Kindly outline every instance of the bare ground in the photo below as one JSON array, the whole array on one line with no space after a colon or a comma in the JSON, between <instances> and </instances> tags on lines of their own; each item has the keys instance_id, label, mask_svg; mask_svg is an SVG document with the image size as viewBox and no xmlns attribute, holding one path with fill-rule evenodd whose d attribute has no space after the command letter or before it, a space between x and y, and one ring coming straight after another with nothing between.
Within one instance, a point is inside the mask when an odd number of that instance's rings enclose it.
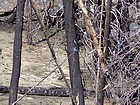
<instances>
[{"instance_id":1,"label":"bare ground","mask_svg":"<svg viewBox=\"0 0 140 105\"><path fill-rule=\"evenodd\" d=\"M22 63L20 81L20 86L33 86L36 84L45 76L55 68L56 68L55 64L51 56L51 54L46 43L44 42L40 44L39 43L36 47L27 45L26 40L26 32L24 32L23 36L23 40L22 59ZM14 31L8 32L5 31L7 30L1 30L0 33L0 48L2 52L0 56L0 85L9 86L10 82L10 79L12 71L13 47L14 37ZM60 75L59 71L58 70L51 75L38 86L43 87L55 87L53 86L60 87L66 87L66 86L63 80L58 80L58 78ZM63 48L58 47L54 44L53 46L56 52L58 58L58 62L61 63L65 58L66 60L66 54ZM68 66L67 62L66 62L61 66L67 78L69 82L69 77ZM51 98L49 99L52 99L52 102L49 101L48 98L44 97L42 97L44 99L48 99L45 101L41 100L39 101L43 103L39 105L43 105L54 105L56 104L52 104L55 99ZM4 103L7 103L7 95L3 95L0 99L0 105ZM26 105L38 105L40 104L36 103L33 98L30 99L31 103ZM36 100L38 100L42 98L40 96L38 99L36 95L35 101ZM57 99L61 101L64 99L60 100L62 98L59 98ZM69 98L65 98L68 100L69 100ZM51 104L47 104L48 103L49 103Z\"/></svg>"},{"instance_id":2,"label":"bare ground","mask_svg":"<svg viewBox=\"0 0 140 105\"><path fill-rule=\"evenodd\" d=\"M56 66L52 58L51 54L49 50L46 42L43 42L34 47L35 46L29 46L26 42L26 32L24 32L23 35L23 40L22 59L22 63L20 81L19 85L22 86L30 86L30 87L35 85L45 76L49 73L56 68ZM14 29L9 26L2 26L0 30L0 47L1 51L0 60L0 85L7 86L9 87L12 70L13 49L14 35ZM22 99L19 103L19 105L71 105L71 101L70 97L62 97L42 96L38 96L28 95L28 96ZM63 44L64 38L64 33L62 32L54 37L53 40L51 39L52 44L56 54L58 61L59 64L65 60L67 56L66 54L65 47L64 42ZM58 79L60 75L59 70L57 70L40 84L39 87L55 87L53 86L60 87L66 87L66 86L63 80L58 80ZM8 94L2 94L1 92L0 97L0 105L7 105L8 103ZM68 62L66 61L61 67L65 74L68 81L69 81L69 79ZM85 97L86 101L86 105L94 105L94 98L89 97ZM42 36L40 38L40 36L35 39L39 40ZM20 94L18 94L18 98L19 97L23 96ZM109 105L107 100L106 104Z\"/></svg>"}]
</instances>

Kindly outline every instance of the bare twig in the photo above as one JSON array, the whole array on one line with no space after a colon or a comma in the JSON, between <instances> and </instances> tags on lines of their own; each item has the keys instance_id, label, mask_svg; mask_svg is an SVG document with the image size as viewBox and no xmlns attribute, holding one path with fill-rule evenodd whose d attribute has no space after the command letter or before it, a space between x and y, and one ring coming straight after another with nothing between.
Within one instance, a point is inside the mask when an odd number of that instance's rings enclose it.
<instances>
[{"instance_id":1,"label":"bare twig","mask_svg":"<svg viewBox=\"0 0 140 105\"><path fill-rule=\"evenodd\" d=\"M37 17L39 22L42 29L45 30L43 29L45 26L39 13L36 8L37 8L37 4L32 0L30 0L31 5Z\"/></svg>"}]
</instances>

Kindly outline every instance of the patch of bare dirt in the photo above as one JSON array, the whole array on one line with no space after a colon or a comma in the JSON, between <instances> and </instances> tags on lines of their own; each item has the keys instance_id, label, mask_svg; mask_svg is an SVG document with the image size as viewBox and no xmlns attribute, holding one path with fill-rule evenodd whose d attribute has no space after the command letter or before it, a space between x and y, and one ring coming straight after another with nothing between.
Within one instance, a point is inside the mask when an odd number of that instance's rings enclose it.
<instances>
[{"instance_id":1,"label":"patch of bare dirt","mask_svg":"<svg viewBox=\"0 0 140 105\"><path fill-rule=\"evenodd\" d=\"M35 84L39 81L46 75L50 72L56 67L50 52L46 43L44 42L34 47L35 46L31 46L27 45L26 40L26 32L24 32L23 36L23 40L22 59L22 65L21 70L20 85L22 85L31 86ZM10 32L0 31L0 44L2 52L1 57L0 74L1 72L0 76L3 80L2 81L0 84L3 85L9 85L10 78L12 71L12 66L13 48L14 36L14 32L8 33ZM58 86L65 87L65 83L64 82L57 79L59 74L61 73L56 73L59 71L57 70L58 71L54 73L41 84L39 85L42 86L48 87L51 86ZM54 45L53 45L57 56L58 58L58 62L61 63L65 58L66 60L66 52L62 49L61 48ZM67 77L67 79L69 79L68 74L68 65L66 61L62 67Z\"/></svg>"},{"instance_id":2,"label":"patch of bare dirt","mask_svg":"<svg viewBox=\"0 0 140 105\"><path fill-rule=\"evenodd\" d=\"M26 40L26 32L24 32L23 35L23 40L22 59L22 63L20 81L20 86L33 86L39 82L45 76L49 73L56 68L56 66L54 62L50 52L48 48L47 43L43 42L34 47L35 46L31 46L27 45ZM12 67L13 51L14 35L14 31L8 32L7 33L8 28L3 30L1 27L0 36L0 47L1 51L0 60L0 76L1 80L0 81L0 85L7 86L9 86L12 72ZM55 72L51 75L38 86L43 87L55 87L53 86L60 87L66 87L66 86L63 80L58 80L58 78L61 74L60 75L59 70L55 70L57 71ZM59 47L59 41L55 41L55 42L53 45L54 48L58 59L58 62L61 63L66 57L67 56L65 51L64 51L63 47ZM69 78L68 63L66 62L61 66L65 74L68 81L69 81ZM52 103L46 100L47 103L50 103L48 104L37 104L37 103L33 101L30 102L32 103L34 102L34 104L26 104L28 105L55 105L54 103L55 98L53 103ZM2 95L0 99L0 104L6 103L4 102L7 101L7 97L3 96L5 99L2 98ZM40 100L40 102L45 102L42 100ZM45 98L44 99L49 99L47 98L43 97Z\"/></svg>"},{"instance_id":3,"label":"patch of bare dirt","mask_svg":"<svg viewBox=\"0 0 140 105\"><path fill-rule=\"evenodd\" d=\"M49 73L56 68L56 66L54 62L46 42L41 43L36 46L31 46L27 45L26 41L26 32L23 32L23 40L22 59L22 63L20 81L20 86L33 86L39 82L45 76ZM9 86L12 72L12 65L13 53L14 33L14 29L6 26L0 28L0 47L1 51L0 60L0 85L7 86ZM20 101L18 105L71 105L71 101L70 97L62 97L38 96L28 95ZM55 51L58 61L59 64L65 60L67 56L65 49L65 46L63 42L65 40L63 30L62 32L58 34L50 40ZM47 87L45 88L57 86L58 87L65 87L66 89L66 86L63 79L62 80L58 80L59 76L61 75L58 70L52 74L39 85L39 87ZM7 105L8 103L8 94L4 94L0 93L0 105ZM65 62L61 67L64 72L67 79L69 82L69 77L68 62ZM86 105L94 105L94 98L89 97L88 99L86 96ZM39 36L35 38L37 39L37 40L43 37ZM19 97L23 96L20 94L18 94L18 98ZM108 105L110 105L109 104L105 104ZM108 103L108 99L107 102Z\"/></svg>"}]
</instances>

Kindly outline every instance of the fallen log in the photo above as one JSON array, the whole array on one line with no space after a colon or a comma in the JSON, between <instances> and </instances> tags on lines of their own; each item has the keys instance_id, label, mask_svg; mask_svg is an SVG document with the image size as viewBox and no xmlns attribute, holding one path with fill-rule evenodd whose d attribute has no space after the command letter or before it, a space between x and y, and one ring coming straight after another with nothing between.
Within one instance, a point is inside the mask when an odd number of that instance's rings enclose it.
<instances>
[{"instance_id":1,"label":"fallen log","mask_svg":"<svg viewBox=\"0 0 140 105\"><path fill-rule=\"evenodd\" d=\"M69 93L68 89L64 88L56 87L46 88L40 87L36 87L30 91L27 95L31 95L46 96L52 96L65 97L69 97ZM27 87L21 86L18 88L18 93L20 94L24 94L31 89L31 87ZM9 93L9 86L0 86L0 93ZM90 96L94 97L95 95L95 91L92 91L84 90L84 96L87 96L85 97L89 96L90 98Z\"/></svg>"},{"instance_id":2,"label":"fallen log","mask_svg":"<svg viewBox=\"0 0 140 105\"><path fill-rule=\"evenodd\" d=\"M64 97L68 97L69 95L69 93L67 89L57 87L45 88L41 87L37 87L33 89L26 95L32 95L47 96L55 96ZM18 88L18 93L20 94L24 94L32 88L30 87L24 87L22 86ZM0 93L9 93L9 86L0 86Z\"/></svg>"}]
</instances>

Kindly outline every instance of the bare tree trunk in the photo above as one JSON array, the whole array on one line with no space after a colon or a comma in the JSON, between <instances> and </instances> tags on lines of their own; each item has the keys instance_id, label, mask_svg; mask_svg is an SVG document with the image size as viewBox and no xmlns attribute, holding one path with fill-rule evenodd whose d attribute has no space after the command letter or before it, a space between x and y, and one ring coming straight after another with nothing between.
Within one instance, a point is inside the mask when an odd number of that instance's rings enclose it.
<instances>
[{"instance_id":1,"label":"bare tree trunk","mask_svg":"<svg viewBox=\"0 0 140 105\"><path fill-rule=\"evenodd\" d=\"M73 104L74 105L85 105L84 100L83 90L82 81L80 70L79 60L78 47L76 38L75 27L75 23L73 13L73 6L74 0L64 0L64 12L65 10L64 14L65 24L65 28L67 43L67 52L68 56L73 53L75 53L69 58L68 62L69 61L70 77L72 91L72 95L74 96L72 100Z\"/></svg>"},{"instance_id":2,"label":"bare tree trunk","mask_svg":"<svg viewBox=\"0 0 140 105\"><path fill-rule=\"evenodd\" d=\"M109 41L110 27L110 14L112 2L112 0L107 0L106 14L105 26L104 35L104 57L106 60L109 54L109 48L108 50L109 45Z\"/></svg>"},{"instance_id":3,"label":"bare tree trunk","mask_svg":"<svg viewBox=\"0 0 140 105\"><path fill-rule=\"evenodd\" d=\"M14 39L14 43L13 58L13 66L11 79L10 86L9 101L9 105L12 105L13 102L17 100L17 95L19 80L20 75L21 63L21 59L22 43L22 34L23 22L24 6L26 0L17 0L17 8L16 23L16 27Z\"/></svg>"},{"instance_id":4,"label":"bare tree trunk","mask_svg":"<svg viewBox=\"0 0 140 105\"><path fill-rule=\"evenodd\" d=\"M110 27L110 13L112 0L107 0L106 13L105 24L104 28L105 26L104 33L104 53L103 51L104 55L103 54L104 57L103 58L99 57L99 65L102 61L104 64L105 65L104 59L105 60L107 60L107 58L109 54L109 50L108 49L109 45L109 41ZM104 103L104 93L103 89L105 85L104 74L103 70L99 70L99 76L97 81L98 81L97 89L96 94L97 92L97 100L96 105L103 105ZM99 69L106 69L104 68L100 68L99 66Z\"/></svg>"}]
</instances>

